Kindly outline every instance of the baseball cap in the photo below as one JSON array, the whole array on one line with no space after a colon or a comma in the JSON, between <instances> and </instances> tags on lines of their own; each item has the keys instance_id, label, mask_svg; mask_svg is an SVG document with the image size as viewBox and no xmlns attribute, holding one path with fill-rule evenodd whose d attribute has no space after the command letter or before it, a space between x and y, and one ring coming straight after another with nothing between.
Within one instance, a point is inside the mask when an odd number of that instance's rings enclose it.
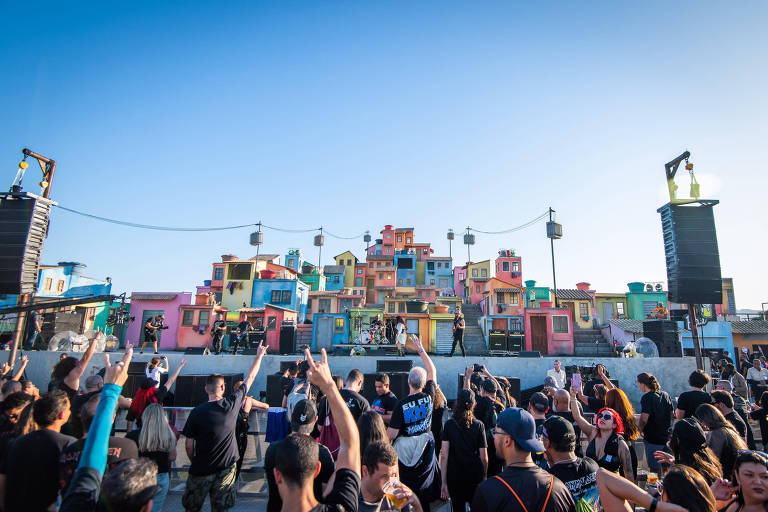
<instances>
[{"instance_id":1,"label":"baseball cap","mask_svg":"<svg viewBox=\"0 0 768 512\"><path fill-rule=\"evenodd\" d=\"M549 408L549 401L546 395L540 392L536 392L530 397L529 401L530 405L540 412L546 412Z\"/></svg>"},{"instance_id":2,"label":"baseball cap","mask_svg":"<svg viewBox=\"0 0 768 512\"><path fill-rule=\"evenodd\" d=\"M498 415L496 426L511 436L522 449L529 452L543 452L544 448L543 444L536 436L536 426L534 418L525 410L518 408L507 408Z\"/></svg>"},{"instance_id":3,"label":"baseball cap","mask_svg":"<svg viewBox=\"0 0 768 512\"><path fill-rule=\"evenodd\" d=\"M301 426L308 425L314 422L317 416L317 410L314 402L308 399L302 399L296 403L293 409L291 417L291 428L294 430Z\"/></svg>"},{"instance_id":4,"label":"baseball cap","mask_svg":"<svg viewBox=\"0 0 768 512\"><path fill-rule=\"evenodd\" d=\"M546 376L544 380L544 386L547 387L556 387L556 383L553 377L549 376Z\"/></svg>"},{"instance_id":5,"label":"baseball cap","mask_svg":"<svg viewBox=\"0 0 768 512\"><path fill-rule=\"evenodd\" d=\"M496 384L493 380L489 379L485 379L482 383L482 387L484 391L490 393L494 393L498 390Z\"/></svg>"},{"instance_id":6,"label":"baseball cap","mask_svg":"<svg viewBox=\"0 0 768 512\"><path fill-rule=\"evenodd\" d=\"M571 423L564 418L563 417L554 415L548 418L542 425L542 435L546 436L551 441L558 444L564 442L574 442L576 439L575 431Z\"/></svg>"}]
</instances>

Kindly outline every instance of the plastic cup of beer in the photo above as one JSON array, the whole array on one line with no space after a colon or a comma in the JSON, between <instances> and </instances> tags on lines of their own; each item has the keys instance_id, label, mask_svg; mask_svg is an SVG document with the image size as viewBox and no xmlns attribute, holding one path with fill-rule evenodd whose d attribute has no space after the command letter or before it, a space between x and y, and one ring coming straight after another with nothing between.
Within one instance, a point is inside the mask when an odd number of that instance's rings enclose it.
<instances>
[{"instance_id":1,"label":"plastic cup of beer","mask_svg":"<svg viewBox=\"0 0 768 512\"><path fill-rule=\"evenodd\" d=\"M395 507L400 511L408 502L408 498L406 497L399 498L396 496L397 492L400 488L400 482L396 479L391 479L385 484L383 488L384 494Z\"/></svg>"},{"instance_id":2,"label":"plastic cup of beer","mask_svg":"<svg viewBox=\"0 0 768 512\"><path fill-rule=\"evenodd\" d=\"M658 482L658 476L656 473L652 472L648 472L647 475L647 483L651 485L656 485Z\"/></svg>"}]
</instances>

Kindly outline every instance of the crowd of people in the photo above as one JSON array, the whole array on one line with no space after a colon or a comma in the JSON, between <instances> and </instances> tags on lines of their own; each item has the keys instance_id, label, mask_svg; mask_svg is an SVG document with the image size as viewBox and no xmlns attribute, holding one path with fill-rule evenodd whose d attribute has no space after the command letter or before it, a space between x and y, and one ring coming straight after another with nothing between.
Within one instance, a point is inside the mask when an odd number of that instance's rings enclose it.
<instances>
[{"instance_id":1,"label":"crowd of people","mask_svg":"<svg viewBox=\"0 0 768 512\"><path fill-rule=\"evenodd\" d=\"M602 364L589 374L554 363L539 390L518 403L510 381L475 363L466 367L456 397L446 397L439 384L436 366L415 335L403 344L422 361L407 374L407 396L395 396L387 373L375 375L376 398L370 403L362 394L363 372L353 369L342 379L334 377L324 350L316 361L309 351L282 374L281 385L289 426L281 440L270 443L263 458L269 511L427 511L437 504L449 502L452 511L502 512L629 511L636 506L651 512L750 512L768 507L768 455L757 449L750 422L758 422L762 434L768 430L768 393L761 388L767 368L761 358L749 363L745 378L726 354L711 374L696 369L688 378L689 389L673 399L653 374L640 373L633 384L642 393L639 412ZM46 394L23 376L28 359L22 356L15 369L5 364L0 371L0 511L85 511L146 512L163 510L180 439L190 463L181 503L186 511L200 511L208 499L212 511L226 511L234 506L247 441L249 412L269 406L248 395L267 352L261 345L244 380L227 389L223 375L211 374L204 383L208 400L191 410L181 431L176 431L172 408L164 408L185 361L171 369L166 358L155 356L146 364L145 377L132 397L122 396L134 350L129 346L115 365L105 353L102 371L82 379L96 352L94 342L79 359L63 354L52 370ZM114 435L117 410L126 409L129 428L125 436Z\"/></svg>"}]
</instances>

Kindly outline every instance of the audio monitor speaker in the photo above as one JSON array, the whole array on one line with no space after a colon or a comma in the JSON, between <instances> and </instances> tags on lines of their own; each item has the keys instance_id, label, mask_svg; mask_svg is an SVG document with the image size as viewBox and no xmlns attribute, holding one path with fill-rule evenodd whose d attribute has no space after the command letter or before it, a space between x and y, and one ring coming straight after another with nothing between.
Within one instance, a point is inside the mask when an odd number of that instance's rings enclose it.
<instances>
[{"instance_id":1,"label":"audio monitor speaker","mask_svg":"<svg viewBox=\"0 0 768 512\"><path fill-rule=\"evenodd\" d=\"M413 360L407 359L384 359L376 361L376 371L385 373L394 372L409 372L413 366Z\"/></svg>"}]
</instances>

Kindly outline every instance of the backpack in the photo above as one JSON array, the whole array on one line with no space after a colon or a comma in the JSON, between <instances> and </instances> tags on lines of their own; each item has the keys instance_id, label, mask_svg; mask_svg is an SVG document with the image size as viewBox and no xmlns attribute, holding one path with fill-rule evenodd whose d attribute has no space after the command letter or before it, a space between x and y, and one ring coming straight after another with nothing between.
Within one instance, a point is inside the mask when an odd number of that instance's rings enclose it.
<instances>
[{"instance_id":1,"label":"backpack","mask_svg":"<svg viewBox=\"0 0 768 512\"><path fill-rule=\"evenodd\" d=\"M320 426L320 435L318 442L326 447L330 452L334 461L337 460L340 448L340 440L338 431L333 420L332 414L327 400L325 400L325 417L323 425Z\"/></svg>"}]
</instances>

